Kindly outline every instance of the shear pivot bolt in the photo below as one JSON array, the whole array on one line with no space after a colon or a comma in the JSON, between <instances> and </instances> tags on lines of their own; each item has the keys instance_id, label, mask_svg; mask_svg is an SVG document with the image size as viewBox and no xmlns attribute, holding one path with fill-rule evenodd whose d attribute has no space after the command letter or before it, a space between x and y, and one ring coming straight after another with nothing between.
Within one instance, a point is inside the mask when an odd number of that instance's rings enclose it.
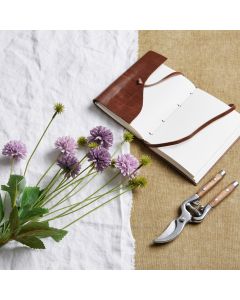
<instances>
[{"instance_id":1,"label":"shear pivot bolt","mask_svg":"<svg viewBox=\"0 0 240 300\"><path fill-rule=\"evenodd\" d=\"M185 221L185 217L184 219L183 217L179 219L180 222L184 222Z\"/></svg>"}]
</instances>

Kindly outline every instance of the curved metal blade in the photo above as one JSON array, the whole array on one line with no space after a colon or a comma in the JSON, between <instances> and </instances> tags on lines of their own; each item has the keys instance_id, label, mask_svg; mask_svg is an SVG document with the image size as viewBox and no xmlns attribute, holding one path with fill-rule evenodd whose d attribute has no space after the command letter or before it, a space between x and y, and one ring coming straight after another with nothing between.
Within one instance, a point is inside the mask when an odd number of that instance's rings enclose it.
<instances>
[{"instance_id":1,"label":"curved metal blade","mask_svg":"<svg viewBox=\"0 0 240 300\"><path fill-rule=\"evenodd\" d=\"M169 225L163 232L159 237L154 240L154 243L166 243L171 241L175 239L182 231L185 226L188 222L190 220L184 219L180 217L180 218L173 220Z\"/></svg>"}]
</instances>

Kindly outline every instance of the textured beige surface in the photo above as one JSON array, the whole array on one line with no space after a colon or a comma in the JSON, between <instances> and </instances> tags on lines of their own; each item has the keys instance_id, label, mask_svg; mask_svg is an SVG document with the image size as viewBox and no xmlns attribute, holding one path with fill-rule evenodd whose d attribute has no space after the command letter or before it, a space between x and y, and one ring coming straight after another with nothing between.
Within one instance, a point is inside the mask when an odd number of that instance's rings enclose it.
<instances>
[{"instance_id":1,"label":"textured beige surface","mask_svg":"<svg viewBox=\"0 0 240 300\"><path fill-rule=\"evenodd\" d=\"M133 233L136 240L136 269L240 269L240 187L227 199L212 211L202 224L196 225L188 225L178 239L171 243L161 246L150 246L152 239L160 233L177 214L178 207L185 198L195 192L197 188L190 183L153 153L148 151L146 147L137 142L132 145L132 152L138 156L146 152L152 156L153 164L142 172L148 177L149 185L144 191L134 193L134 202L131 221ZM194 82L197 86L218 97L227 103L235 103L240 110L240 31L139 31L139 56L152 49L168 57L167 64L174 69L182 72ZM221 169L226 169L227 175L222 182L204 197L204 204L208 201L222 188L234 179L240 180L240 144L239 140L214 167L211 171L200 183L198 187ZM196 160L198 151L196 148Z\"/></svg>"}]
</instances>

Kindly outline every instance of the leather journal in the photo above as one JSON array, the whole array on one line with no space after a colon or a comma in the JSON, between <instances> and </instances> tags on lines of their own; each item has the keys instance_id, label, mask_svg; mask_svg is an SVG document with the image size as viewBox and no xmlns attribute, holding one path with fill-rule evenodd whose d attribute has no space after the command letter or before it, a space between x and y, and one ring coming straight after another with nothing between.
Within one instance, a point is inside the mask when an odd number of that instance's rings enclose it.
<instances>
[{"instance_id":1,"label":"leather journal","mask_svg":"<svg viewBox=\"0 0 240 300\"><path fill-rule=\"evenodd\" d=\"M97 106L140 139L155 152L174 166L194 183L198 183L209 170L240 136L240 115L235 109L235 104L227 104L197 87L180 72L173 70L165 64L167 58L153 51L149 51L93 100Z\"/></svg>"}]
</instances>

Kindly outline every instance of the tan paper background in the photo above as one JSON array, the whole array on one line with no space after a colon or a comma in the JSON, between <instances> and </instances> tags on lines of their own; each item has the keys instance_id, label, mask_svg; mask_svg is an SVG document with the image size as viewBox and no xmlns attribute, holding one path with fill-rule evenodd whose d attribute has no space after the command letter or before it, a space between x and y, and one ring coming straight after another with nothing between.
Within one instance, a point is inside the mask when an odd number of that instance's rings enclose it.
<instances>
[{"instance_id":1,"label":"tan paper background","mask_svg":"<svg viewBox=\"0 0 240 300\"><path fill-rule=\"evenodd\" d=\"M196 192L197 188L208 180L220 170L225 169L227 174L223 181L203 198L204 204L208 201L221 189L235 179L240 180L240 142L239 140L214 167L208 175L196 187L189 182L152 152L138 142L132 143L132 152L139 157L143 152L151 155L153 163L142 172L148 177L149 185L145 190L134 193L134 201L131 220L133 233L136 240L136 269L240 269L240 187L228 198L209 214L202 224L196 225L188 225L178 239L171 243L160 246L151 246L151 241L164 230L171 220L177 216L177 209L185 198ZM235 103L240 111L240 31L139 31L139 57L149 50L154 50L168 57L166 64L178 71L182 72L199 87L228 103ZM196 160L198 153L198 149L196 149Z\"/></svg>"}]
</instances>

